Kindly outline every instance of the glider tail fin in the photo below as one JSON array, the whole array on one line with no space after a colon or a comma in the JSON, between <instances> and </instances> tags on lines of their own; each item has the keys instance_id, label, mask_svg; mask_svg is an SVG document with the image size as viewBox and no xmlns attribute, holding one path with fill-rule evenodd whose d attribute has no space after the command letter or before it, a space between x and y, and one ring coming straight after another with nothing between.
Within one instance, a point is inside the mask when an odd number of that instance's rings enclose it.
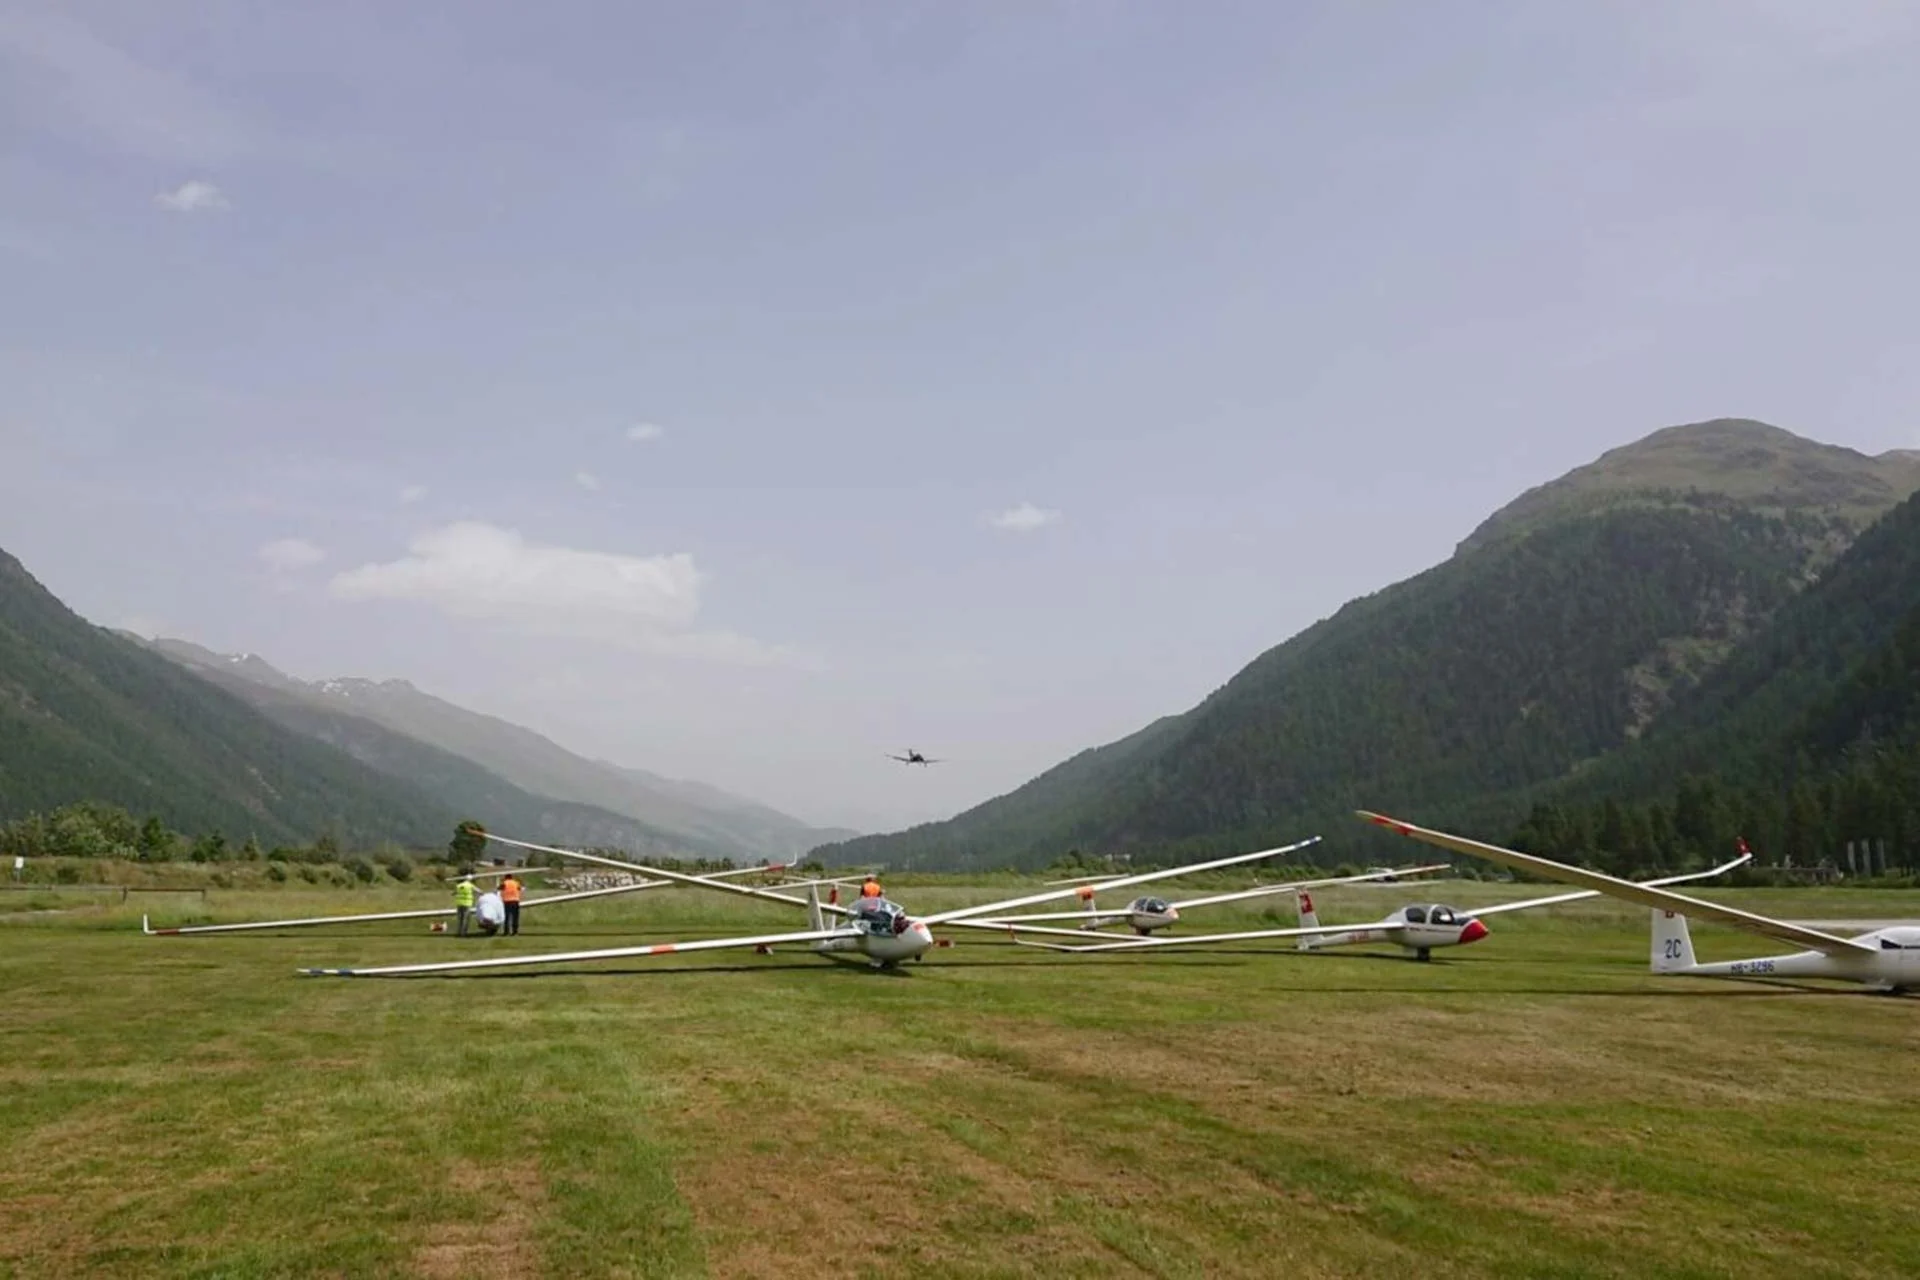
<instances>
[{"instance_id":1,"label":"glider tail fin","mask_svg":"<svg viewBox=\"0 0 1920 1280\"><path fill-rule=\"evenodd\" d=\"M1697 963L1685 915L1659 908L1651 908L1651 970L1656 973L1676 972L1694 968Z\"/></svg>"},{"instance_id":2,"label":"glider tail fin","mask_svg":"<svg viewBox=\"0 0 1920 1280\"><path fill-rule=\"evenodd\" d=\"M1302 928L1317 928L1320 923L1309 891L1302 889L1295 892L1298 911L1298 925ZM1297 940L1297 950L1310 950L1313 944L1311 937L1303 936Z\"/></svg>"}]
</instances>

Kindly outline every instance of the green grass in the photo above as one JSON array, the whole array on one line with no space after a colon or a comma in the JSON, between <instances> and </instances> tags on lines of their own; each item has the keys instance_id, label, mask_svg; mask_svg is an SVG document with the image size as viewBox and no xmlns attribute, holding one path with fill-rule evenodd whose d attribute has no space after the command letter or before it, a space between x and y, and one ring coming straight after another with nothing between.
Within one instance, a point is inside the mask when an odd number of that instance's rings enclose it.
<instances>
[{"instance_id":1,"label":"green grass","mask_svg":"<svg viewBox=\"0 0 1920 1280\"><path fill-rule=\"evenodd\" d=\"M812 1274L986 1276L1880 1276L1920 1270L1912 1171L1920 1165L1920 1113L1912 1086L1920 1004L1841 989L1653 978L1643 912L1604 901L1494 919L1492 938L1427 965L1355 952L1295 957L1251 947L1143 956L1061 956L970 934L894 976L810 955L731 953L570 966L561 972L357 981L297 978L296 967L588 947L797 925L798 911L675 889L528 914L520 939L433 937L420 922L194 938L141 937L140 910L164 923L438 905L442 888L397 886L351 891L239 891L11 914L0 929L0 1276L508 1275L663 1276ZM1706 894L1805 916L1920 915L1920 893L1777 889ZM1405 886L1318 893L1323 920L1361 920L1422 894ZM946 885L889 890L922 911L1019 891ZM1762 952L1757 940L1699 925L1703 959ZM1437 895L1469 907L1542 889L1453 883ZM1209 911L1207 927L1291 922L1289 907Z\"/></svg>"}]
</instances>

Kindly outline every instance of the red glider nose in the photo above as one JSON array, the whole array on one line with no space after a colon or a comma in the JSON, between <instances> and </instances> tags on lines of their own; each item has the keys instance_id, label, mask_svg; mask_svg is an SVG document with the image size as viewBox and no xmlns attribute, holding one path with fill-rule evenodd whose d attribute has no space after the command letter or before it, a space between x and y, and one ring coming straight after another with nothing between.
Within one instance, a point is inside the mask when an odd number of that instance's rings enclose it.
<instances>
[{"instance_id":1,"label":"red glider nose","mask_svg":"<svg viewBox=\"0 0 1920 1280\"><path fill-rule=\"evenodd\" d=\"M1488 936L1489 930L1482 922L1476 918L1468 921L1461 933L1460 942L1463 944L1475 942Z\"/></svg>"}]
</instances>

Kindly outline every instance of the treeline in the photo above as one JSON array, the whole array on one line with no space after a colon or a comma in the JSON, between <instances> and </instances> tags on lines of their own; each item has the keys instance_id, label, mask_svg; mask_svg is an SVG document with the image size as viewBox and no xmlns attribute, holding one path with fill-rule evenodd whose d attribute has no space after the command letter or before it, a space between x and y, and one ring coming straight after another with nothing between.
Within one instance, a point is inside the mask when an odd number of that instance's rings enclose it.
<instances>
[{"instance_id":1,"label":"treeline","mask_svg":"<svg viewBox=\"0 0 1920 1280\"><path fill-rule=\"evenodd\" d=\"M236 844L218 831L195 835L171 829L159 816L138 817L117 806L98 802L80 802L0 824L0 856L38 858L119 858L141 862L224 862L267 861L303 863L337 863L351 854L332 833L322 832L308 845L276 844L265 848L254 836ZM367 852L384 859L411 858L411 852L389 845Z\"/></svg>"},{"instance_id":2,"label":"treeline","mask_svg":"<svg viewBox=\"0 0 1920 1280\"><path fill-rule=\"evenodd\" d=\"M492 862L481 828L469 821L457 825L449 844L440 848L406 849L387 843L372 849L345 849L337 835L323 831L309 844L264 846L254 837L235 844L218 831L195 835L170 829L159 816L138 817L123 808L100 802L81 802L0 824L0 857L39 859L119 859L143 863L227 863L260 862L303 865L339 864L364 881L374 880L382 869L392 880L410 880L418 864L439 863L461 873ZM739 869L730 858L639 856L617 848L588 849L602 857L690 874L705 874ZM569 861L556 854L531 853L524 865L589 869L593 865Z\"/></svg>"},{"instance_id":3,"label":"treeline","mask_svg":"<svg viewBox=\"0 0 1920 1280\"><path fill-rule=\"evenodd\" d=\"M1707 775L1683 779L1669 799L1635 803L1611 798L1584 806L1539 802L1511 838L1516 848L1564 861L1582 862L1613 874L1636 875L1690 870L1727 860L1743 837L1755 853L1755 864L1829 869L1845 876L1911 876L1920 864L1920 750L1884 745L1854 751L1840 771L1821 772L1809 768L1765 782L1734 784Z\"/></svg>"}]
</instances>

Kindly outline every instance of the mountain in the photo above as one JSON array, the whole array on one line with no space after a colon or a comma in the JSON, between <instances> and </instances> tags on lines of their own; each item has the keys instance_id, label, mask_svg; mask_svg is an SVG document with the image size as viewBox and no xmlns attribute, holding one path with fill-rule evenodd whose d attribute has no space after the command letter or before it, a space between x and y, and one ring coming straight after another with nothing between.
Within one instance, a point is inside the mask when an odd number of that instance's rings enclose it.
<instances>
[{"instance_id":1,"label":"mountain","mask_svg":"<svg viewBox=\"0 0 1920 1280\"><path fill-rule=\"evenodd\" d=\"M1561 860L1586 860L1615 871L1703 864L1742 836L1772 856L1804 867L1824 863L1849 874L1897 871L1920 864L1920 494L1875 522L1813 585L1782 608L1773 623L1683 695L1642 739L1539 791L1509 841Z\"/></svg>"},{"instance_id":2,"label":"mountain","mask_svg":"<svg viewBox=\"0 0 1920 1280\"><path fill-rule=\"evenodd\" d=\"M329 830L345 845L387 840L441 846L463 814L323 743L289 732L242 700L141 647L83 620L52 595L13 557L0 550L0 821L82 800L104 801L189 832L221 831L237 842L252 834L264 843L308 843Z\"/></svg>"},{"instance_id":3,"label":"mountain","mask_svg":"<svg viewBox=\"0 0 1920 1280\"><path fill-rule=\"evenodd\" d=\"M1320 831L1325 857L1362 846L1349 810L1400 806L1444 821L1513 821L1530 794L1645 736L1711 672L1758 634L1873 521L1920 487L1920 461L1897 453L1877 458L1805 440L1762 422L1719 420L1661 430L1520 497L1483 523L1444 563L1350 604L1259 657L1198 706L1107 747L1074 758L1015 790L946 821L820 848L823 859L904 866L1043 865L1069 849L1173 854L1256 847Z\"/></svg>"},{"instance_id":4,"label":"mountain","mask_svg":"<svg viewBox=\"0 0 1920 1280\"><path fill-rule=\"evenodd\" d=\"M1920 450L1895 450L1876 456L1805 439L1783 429L1751 420L1723 419L1662 429L1525 493L1487 519L1460 546L1469 550L1581 512L1626 504L1683 503L1711 495L1761 512L1810 511L1837 515L1857 530L1920 488Z\"/></svg>"},{"instance_id":5,"label":"mountain","mask_svg":"<svg viewBox=\"0 0 1920 1280\"><path fill-rule=\"evenodd\" d=\"M1664 794L1675 779L1694 772L1736 779L1831 767L1854 748L1884 741L1901 742L1917 727L1911 708L1920 668L1914 665L1914 642L1920 634L1920 494L1915 494L1876 522L1810 587L1782 608L1770 626L1730 656L1688 693L1640 740L1579 772L1546 793L1556 799L1634 798Z\"/></svg>"},{"instance_id":6,"label":"mountain","mask_svg":"<svg viewBox=\"0 0 1920 1280\"><path fill-rule=\"evenodd\" d=\"M514 813L562 802L577 806L565 824L625 822L628 838L607 843L641 849L672 847L744 861L792 857L822 843L856 834L835 828L816 828L766 806L697 782L674 780L581 757L529 729L460 707L422 691L406 681L345 678L306 682L284 674L254 654L223 655L183 640L160 639L150 642L157 651L214 679L296 730L331 741L353 740L362 759L379 759L399 777L432 781L428 789L441 796L469 796L485 785L512 799L504 807L468 808L504 832L515 826ZM552 812L544 833L559 841L585 838L560 836ZM454 768L453 759L464 761L478 773Z\"/></svg>"},{"instance_id":7,"label":"mountain","mask_svg":"<svg viewBox=\"0 0 1920 1280\"><path fill-rule=\"evenodd\" d=\"M255 655L220 655L190 642L133 638L241 698L283 728L330 745L383 774L406 782L445 808L479 818L500 831L558 843L623 849L637 854L699 855L716 858L742 856L738 848L683 838L620 813L530 793L464 757L400 733L357 713L319 690L283 674Z\"/></svg>"}]
</instances>

